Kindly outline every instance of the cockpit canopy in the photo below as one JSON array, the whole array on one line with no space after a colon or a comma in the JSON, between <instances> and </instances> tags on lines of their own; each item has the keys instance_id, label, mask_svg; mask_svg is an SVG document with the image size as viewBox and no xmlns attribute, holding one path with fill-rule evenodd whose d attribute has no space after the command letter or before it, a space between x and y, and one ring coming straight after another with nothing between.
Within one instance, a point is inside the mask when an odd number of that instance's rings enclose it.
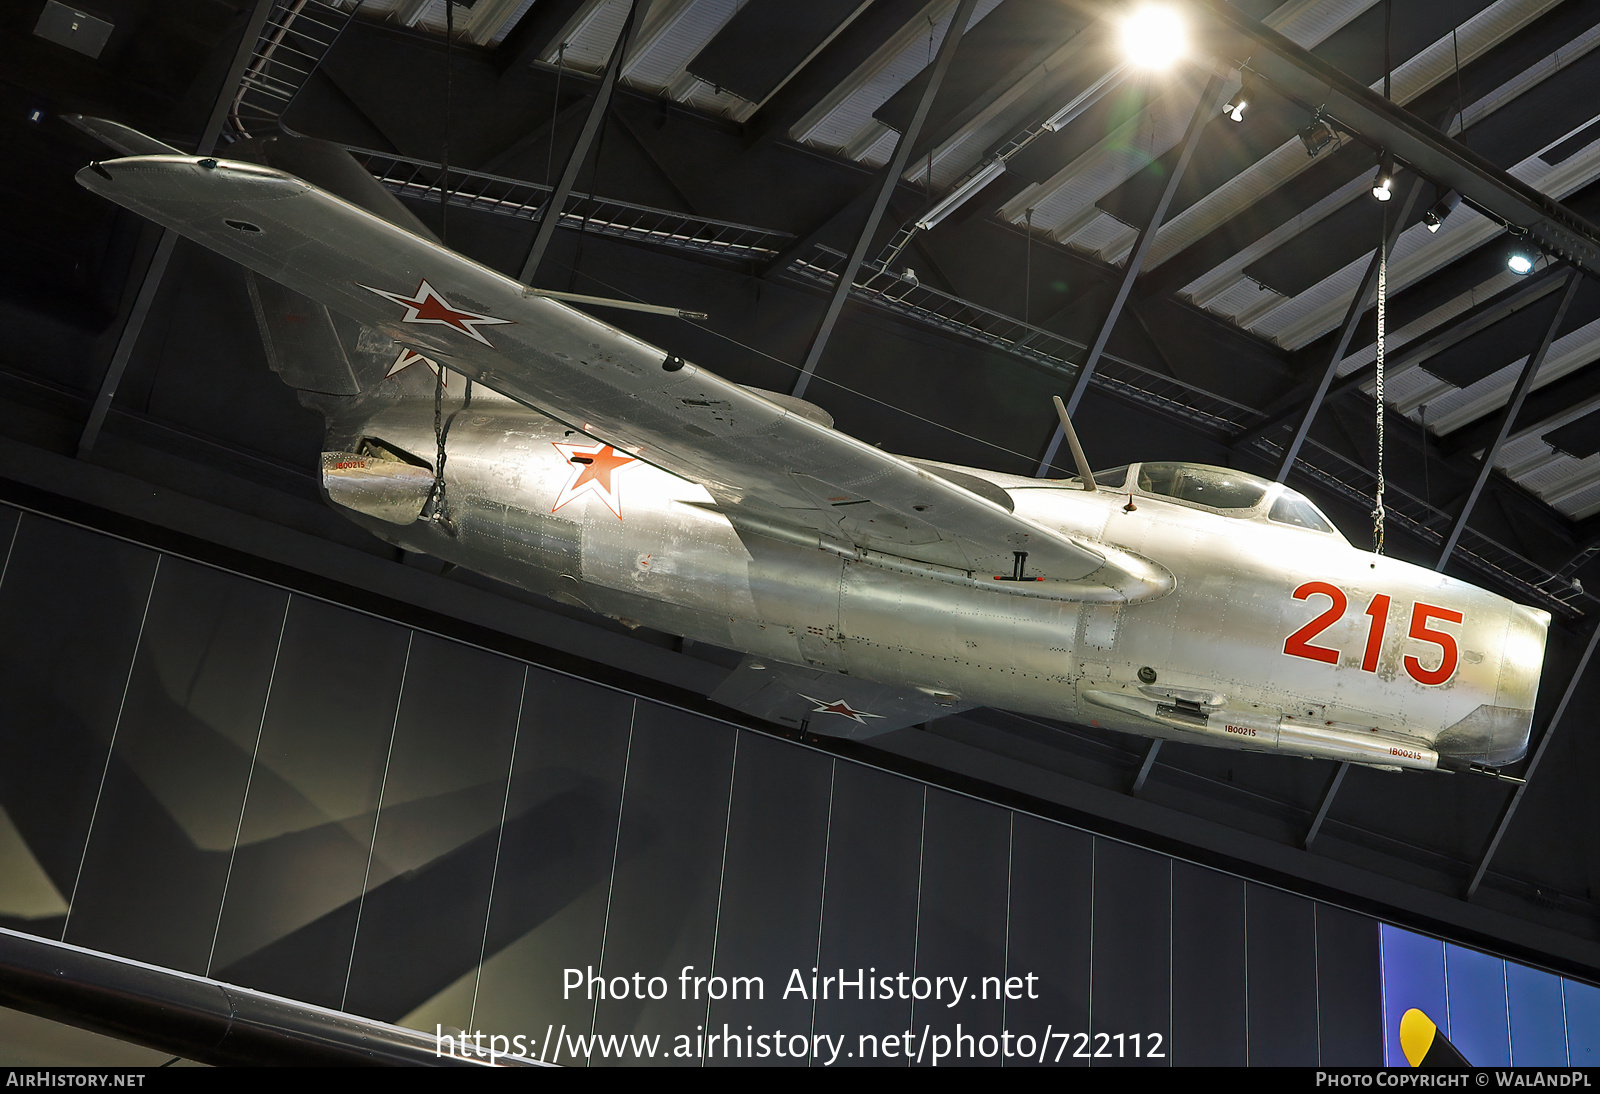
<instances>
[{"instance_id":1,"label":"cockpit canopy","mask_svg":"<svg viewBox=\"0 0 1600 1094\"><path fill-rule=\"evenodd\" d=\"M1145 462L1094 473L1099 487L1173 502L1235 518L1261 520L1337 535L1332 523L1304 496L1285 486L1245 472L1206 465L1175 462Z\"/></svg>"}]
</instances>

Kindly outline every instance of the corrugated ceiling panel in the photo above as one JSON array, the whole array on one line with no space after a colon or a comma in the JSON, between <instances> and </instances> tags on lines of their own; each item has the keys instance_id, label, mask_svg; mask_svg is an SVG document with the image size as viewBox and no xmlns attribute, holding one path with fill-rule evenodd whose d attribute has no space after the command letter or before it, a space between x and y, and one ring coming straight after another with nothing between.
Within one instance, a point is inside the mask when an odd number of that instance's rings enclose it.
<instances>
[{"instance_id":1,"label":"corrugated ceiling panel","mask_svg":"<svg viewBox=\"0 0 1600 1094\"><path fill-rule=\"evenodd\" d=\"M1443 432L1454 430L1504 404L1509 397L1526 356L1465 388L1431 402L1429 417ZM1595 320L1557 340L1553 345L1535 383L1537 389L1585 366L1600 358L1600 320ZM1411 407L1397 403L1407 412Z\"/></svg>"},{"instance_id":2,"label":"corrugated ceiling panel","mask_svg":"<svg viewBox=\"0 0 1600 1094\"><path fill-rule=\"evenodd\" d=\"M1600 510L1600 482L1596 482L1582 490L1574 493L1557 503L1556 508L1574 520L1580 520Z\"/></svg>"},{"instance_id":3,"label":"corrugated ceiling panel","mask_svg":"<svg viewBox=\"0 0 1600 1094\"><path fill-rule=\"evenodd\" d=\"M899 135L891 130L884 129L877 137L858 157L861 162L874 167L879 167L887 164L893 153Z\"/></svg>"},{"instance_id":4,"label":"corrugated ceiling panel","mask_svg":"<svg viewBox=\"0 0 1600 1094\"><path fill-rule=\"evenodd\" d=\"M796 137L806 143L837 150L847 147L861 130L873 123L872 114L897 91L928 65L954 13L956 0L950 0L926 31L918 26L915 36L897 54L862 83L855 91L823 118L804 132L796 132ZM978 0L970 26L980 20L999 4L1000 0ZM886 155L879 163L888 161Z\"/></svg>"},{"instance_id":5,"label":"corrugated ceiling panel","mask_svg":"<svg viewBox=\"0 0 1600 1094\"><path fill-rule=\"evenodd\" d=\"M1519 478L1519 483L1532 492L1540 495L1572 480L1575 475L1581 473L1580 461L1568 456L1554 453L1549 446L1540 441L1540 447L1554 456L1553 461L1539 471Z\"/></svg>"},{"instance_id":6,"label":"corrugated ceiling panel","mask_svg":"<svg viewBox=\"0 0 1600 1094\"><path fill-rule=\"evenodd\" d=\"M1552 450L1550 445L1543 441L1537 432L1524 437L1508 440L1502 447L1497 465L1509 472L1516 472L1517 481L1530 486L1557 461L1563 458Z\"/></svg>"},{"instance_id":7,"label":"corrugated ceiling panel","mask_svg":"<svg viewBox=\"0 0 1600 1094\"><path fill-rule=\"evenodd\" d=\"M689 61L690 70L702 79L734 91L752 104L764 101L799 65L860 11L862 0L811 0L801 5L789 0L747 0L734 18Z\"/></svg>"},{"instance_id":8,"label":"corrugated ceiling panel","mask_svg":"<svg viewBox=\"0 0 1600 1094\"><path fill-rule=\"evenodd\" d=\"M610 56L627 16L631 0L601 0L578 23L568 38L563 62L565 67L593 73L603 69ZM544 59L553 62L557 55L557 48L553 46L546 54Z\"/></svg>"},{"instance_id":9,"label":"corrugated ceiling panel","mask_svg":"<svg viewBox=\"0 0 1600 1094\"><path fill-rule=\"evenodd\" d=\"M1207 310L1230 319L1255 304L1260 294L1263 290L1248 279L1236 278L1229 286L1213 294L1203 306Z\"/></svg>"},{"instance_id":10,"label":"corrugated ceiling panel","mask_svg":"<svg viewBox=\"0 0 1600 1094\"><path fill-rule=\"evenodd\" d=\"M1127 226L1107 214L1099 213L1072 236L1066 243L1075 248L1086 251L1095 252L1118 239L1129 230ZM1035 225L1039 223L1040 217L1036 214Z\"/></svg>"},{"instance_id":11,"label":"corrugated ceiling panel","mask_svg":"<svg viewBox=\"0 0 1600 1094\"><path fill-rule=\"evenodd\" d=\"M671 17L636 54L624 71L623 78L630 85L666 93L685 72L687 63L714 37L740 7L740 0L692 0Z\"/></svg>"}]
</instances>

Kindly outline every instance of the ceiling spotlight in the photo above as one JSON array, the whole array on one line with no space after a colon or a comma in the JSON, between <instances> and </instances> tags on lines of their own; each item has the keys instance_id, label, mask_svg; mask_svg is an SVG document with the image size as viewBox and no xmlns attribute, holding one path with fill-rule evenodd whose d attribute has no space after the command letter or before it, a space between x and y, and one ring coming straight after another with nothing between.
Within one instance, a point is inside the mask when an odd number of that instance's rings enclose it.
<instances>
[{"instance_id":1,"label":"ceiling spotlight","mask_svg":"<svg viewBox=\"0 0 1600 1094\"><path fill-rule=\"evenodd\" d=\"M1393 158L1389 153L1385 152L1382 157L1373 183L1372 192L1374 198L1381 202L1386 202L1391 199L1393 190L1393 179L1394 171Z\"/></svg>"},{"instance_id":2,"label":"ceiling spotlight","mask_svg":"<svg viewBox=\"0 0 1600 1094\"><path fill-rule=\"evenodd\" d=\"M1433 206L1428 209L1424 216L1424 222L1427 229L1430 233L1437 233L1443 221L1461 201L1461 195L1456 190L1450 190L1443 194Z\"/></svg>"},{"instance_id":3,"label":"ceiling spotlight","mask_svg":"<svg viewBox=\"0 0 1600 1094\"><path fill-rule=\"evenodd\" d=\"M1315 158L1318 154L1336 141L1336 135L1331 126L1322 118L1316 117L1305 127L1298 131L1298 136L1311 158Z\"/></svg>"},{"instance_id":4,"label":"ceiling spotlight","mask_svg":"<svg viewBox=\"0 0 1600 1094\"><path fill-rule=\"evenodd\" d=\"M1244 113L1249 104L1254 98L1254 91L1252 74L1247 70L1242 73L1240 88L1223 108L1225 113L1236 123L1242 122Z\"/></svg>"},{"instance_id":5,"label":"ceiling spotlight","mask_svg":"<svg viewBox=\"0 0 1600 1094\"><path fill-rule=\"evenodd\" d=\"M1526 248L1518 247L1511 252L1507 259L1507 268L1514 274L1521 276L1528 274L1534 269L1538 256L1536 252Z\"/></svg>"},{"instance_id":6,"label":"ceiling spotlight","mask_svg":"<svg viewBox=\"0 0 1600 1094\"><path fill-rule=\"evenodd\" d=\"M1134 65L1149 69L1165 69L1183 56L1187 49L1187 35L1183 20L1173 8L1164 5L1148 4L1138 8L1121 23L1121 41L1125 54Z\"/></svg>"}]
</instances>

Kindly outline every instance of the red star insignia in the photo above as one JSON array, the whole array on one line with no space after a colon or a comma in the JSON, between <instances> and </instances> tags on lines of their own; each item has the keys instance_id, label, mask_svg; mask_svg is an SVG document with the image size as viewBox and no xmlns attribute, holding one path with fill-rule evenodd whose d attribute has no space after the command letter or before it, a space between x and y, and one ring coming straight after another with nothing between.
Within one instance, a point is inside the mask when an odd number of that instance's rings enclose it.
<instances>
[{"instance_id":1,"label":"red star insignia","mask_svg":"<svg viewBox=\"0 0 1600 1094\"><path fill-rule=\"evenodd\" d=\"M818 705L813 708L813 712L833 714L852 719L858 723L865 724L865 718L880 718L884 717L867 712L855 710L842 698L829 702L802 693L800 697Z\"/></svg>"},{"instance_id":2,"label":"red star insignia","mask_svg":"<svg viewBox=\"0 0 1600 1094\"><path fill-rule=\"evenodd\" d=\"M411 297L365 285L361 287L407 308L407 314L400 320L405 323L448 326L491 348L491 343L475 328L480 325L509 324L513 321L454 308L425 280L421 280L417 290Z\"/></svg>"},{"instance_id":3,"label":"red star insignia","mask_svg":"<svg viewBox=\"0 0 1600 1094\"><path fill-rule=\"evenodd\" d=\"M408 348L402 347L383 379L388 379L414 364L421 363L438 376L440 369L437 362ZM444 384L448 385L448 370L445 370Z\"/></svg>"},{"instance_id":4,"label":"red star insignia","mask_svg":"<svg viewBox=\"0 0 1600 1094\"><path fill-rule=\"evenodd\" d=\"M620 501L614 479L614 474L637 461L636 458L619 453L611 445L599 444L585 446L551 442L574 468L572 476L564 486L553 508L552 513L586 492L596 495L621 520Z\"/></svg>"}]
</instances>

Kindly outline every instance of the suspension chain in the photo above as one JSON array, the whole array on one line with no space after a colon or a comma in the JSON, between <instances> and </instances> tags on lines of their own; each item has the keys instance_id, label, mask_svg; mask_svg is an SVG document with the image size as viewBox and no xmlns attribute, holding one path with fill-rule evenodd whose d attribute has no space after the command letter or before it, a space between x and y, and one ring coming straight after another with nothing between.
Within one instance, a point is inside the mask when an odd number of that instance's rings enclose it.
<instances>
[{"instance_id":1,"label":"suspension chain","mask_svg":"<svg viewBox=\"0 0 1600 1094\"><path fill-rule=\"evenodd\" d=\"M443 419L443 401L446 368L441 364L436 367L436 379L434 405L434 430L436 438L436 454L432 520L448 531L452 530L445 484L446 431Z\"/></svg>"},{"instance_id":2,"label":"suspension chain","mask_svg":"<svg viewBox=\"0 0 1600 1094\"><path fill-rule=\"evenodd\" d=\"M1376 347L1374 396L1375 400L1377 462L1375 506L1372 513L1374 553L1381 556L1384 551L1385 509L1385 475L1384 470L1385 448L1385 377L1387 265L1386 229L1380 237L1376 308Z\"/></svg>"}]
</instances>

